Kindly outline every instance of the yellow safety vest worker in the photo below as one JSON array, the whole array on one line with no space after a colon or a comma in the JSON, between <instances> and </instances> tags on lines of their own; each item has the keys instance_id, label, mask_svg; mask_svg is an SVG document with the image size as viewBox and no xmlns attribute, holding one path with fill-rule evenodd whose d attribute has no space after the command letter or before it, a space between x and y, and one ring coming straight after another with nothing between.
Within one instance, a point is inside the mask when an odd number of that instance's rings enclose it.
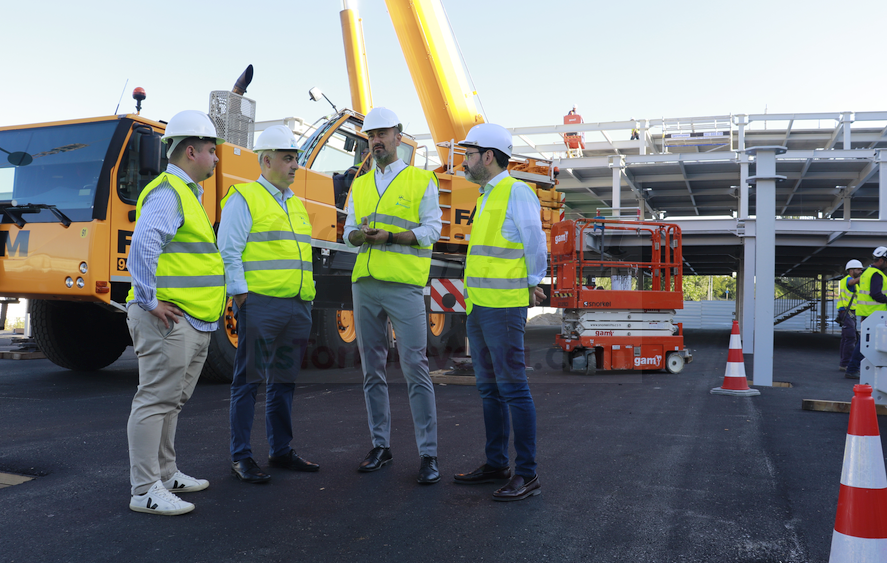
<instances>
[{"instance_id":1,"label":"yellow safety vest worker","mask_svg":"<svg viewBox=\"0 0 887 563\"><path fill-rule=\"evenodd\" d=\"M848 282L853 277L849 275L840 281L839 287L840 289L837 304L838 309L844 308L848 308L852 311L855 311L857 306L857 300L852 299L855 293L855 289L850 289Z\"/></svg>"},{"instance_id":2,"label":"yellow safety vest worker","mask_svg":"<svg viewBox=\"0 0 887 563\"><path fill-rule=\"evenodd\" d=\"M878 311L887 311L887 304L881 303L876 301L872 298L870 293L871 285L871 279L876 275L880 276L882 280L882 289L887 286L884 282L887 278L882 271L873 266L869 266L863 272L857 285L857 293L856 314L862 317L867 317Z\"/></svg>"},{"instance_id":3,"label":"yellow safety vest worker","mask_svg":"<svg viewBox=\"0 0 887 563\"><path fill-rule=\"evenodd\" d=\"M193 318L209 322L219 321L226 303L226 292L224 266L216 241L215 233L203 206L189 186L178 176L164 172L148 185L139 196L136 211L137 222L140 216L144 200L151 191L161 184L168 184L176 191L184 214L184 223L159 255L156 272L156 294L158 300L174 303ZM130 288L127 301L134 300L134 289Z\"/></svg>"},{"instance_id":4,"label":"yellow safety vest worker","mask_svg":"<svg viewBox=\"0 0 887 563\"><path fill-rule=\"evenodd\" d=\"M465 274L466 310L470 315L474 304L494 308L526 307L529 300L526 259L523 244L512 242L503 237L502 231L512 187L516 180L507 175L488 194L481 210L484 196L478 198L468 251Z\"/></svg>"},{"instance_id":5,"label":"yellow safety vest worker","mask_svg":"<svg viewBox=\"0 0 887 563\"><path fill-rule=\"evenodd\" d=\"M421 227L419 208L430 181L439 186L437 178L433 172L407 166L394 179L380 198L375 182L375 173L371 172L355 179L352 188L352 203L356 220L361 223L363 217L368 217L368 227L385 230L394 234ZM378 280L425 286L428 280L431 264L432 246L405 245L363 244L360 249L352 274L352 283L364 277L372 277Z\"/></svg>"},{"instance_id":6,"label":"yellow safety vest worker","mask_svg":"<svg viewBox=\"0 0 887 563\"><path fill-rule=\"evenodd\" d=\"M312 229L307 211L299 198L293 196L286 200L286 212L266 188L258 182L232 185L220 204L223 209L231 196L237 191L247 203L252 219L252 226L242 253L242 265L249 292L283 298L298 297L304 301L312 301L316 294L313 277L311 240Z\"/></svg>"}]
</instances>

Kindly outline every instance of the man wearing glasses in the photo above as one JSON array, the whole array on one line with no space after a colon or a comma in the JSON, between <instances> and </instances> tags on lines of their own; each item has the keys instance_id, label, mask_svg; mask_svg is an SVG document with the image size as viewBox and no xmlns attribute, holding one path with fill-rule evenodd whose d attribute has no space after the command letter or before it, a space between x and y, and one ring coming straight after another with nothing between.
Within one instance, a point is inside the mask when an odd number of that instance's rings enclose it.
<instances>
[{"instance_id":1,"label":"man wearing glasses","mask_svg":"<svg viewBox=\"0 0 887 563\"><path fill-rule=\"evenodd\" d=\"M536 412L526 376L524 350L524 337L528 306L534 306L546 297L537 286L547 271L547 247L540 216L540 203L534 191L526 184L510 177L507 168L512 152L512 136L505 128L492 124L481 124L471 128L466 139L457 144L466 148L463 164L466 178L480 186L481 195L477 203L466 264L465 279L468 339L472 353L477 386L482 399L486 436L486 462L470 473L454 475L455 482L463 484L477 484L508 480L507 484L492 493L495 501L516 501L540 494L541 490L536 470ZM513 476L509 464L509 432L514 429L515 471Z\"/></svg>"}]
</instances>

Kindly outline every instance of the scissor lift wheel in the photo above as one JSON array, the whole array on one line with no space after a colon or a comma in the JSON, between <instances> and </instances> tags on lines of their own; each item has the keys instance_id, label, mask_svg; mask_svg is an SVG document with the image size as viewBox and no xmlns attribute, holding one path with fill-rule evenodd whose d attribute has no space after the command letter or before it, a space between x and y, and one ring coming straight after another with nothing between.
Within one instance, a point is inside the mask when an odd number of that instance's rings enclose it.
<instances>
[{"instance_id":1,"label":"scissor lift wheel","mask_svg":"<svg viewBox=\"0 0 887 563\"><path fill-rule=\"evenodd\" d=\"M669 373L676 374L682 371L685 364L684 358L680 355L676 353L669 354L666 359L666 369Z\"/></svg>"}]
</instances>

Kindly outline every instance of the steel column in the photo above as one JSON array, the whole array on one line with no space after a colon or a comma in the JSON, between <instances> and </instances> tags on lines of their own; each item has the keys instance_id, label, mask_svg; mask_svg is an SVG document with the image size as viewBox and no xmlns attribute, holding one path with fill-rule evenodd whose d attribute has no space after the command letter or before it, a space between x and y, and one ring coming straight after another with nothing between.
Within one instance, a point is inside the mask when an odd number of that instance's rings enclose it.
<instances>
[{"instance_id":1,"label":"steel column","mask_svg":"<svg viewBox=\"0 0 887 563\"><path fill-rule=\"evenodd\" d=\"M755 339L753 351L753 377L755 385L764 386L773 386L773 369L775 289L775 270L776 180L785 178L776 175L776 155L784 153L786 149L781 146L764 146L747 149L747 154L755 156L756 168L756 176L748 178L748 183L756 183L756 219L755 232L756 236L754 322Z\"/></svg>"},{"instance_id":2,"label":"steel column","mask_svg":"<svg viewBox=\"0 0 887 563\"><path fill-rule=\"evenodd\" d=\"M879 205L878 203L879 212L878 219L883 221L883 220L887 219L887 150L882 149L877 152L877 161L879 165L879 186L878 193Z\"/></svg>"}]
</instances>

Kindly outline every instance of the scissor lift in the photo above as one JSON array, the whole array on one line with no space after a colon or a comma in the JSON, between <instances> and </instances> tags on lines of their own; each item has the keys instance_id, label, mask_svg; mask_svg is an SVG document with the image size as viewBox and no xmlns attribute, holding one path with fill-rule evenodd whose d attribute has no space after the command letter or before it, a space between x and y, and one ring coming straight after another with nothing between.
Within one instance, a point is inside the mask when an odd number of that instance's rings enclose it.
<instances>
[{"instance_id":1,"label":"scissor lift","mask_svg":"<svg viewBox=\"0 0 887 563\"><path fill-rule=\"evenodd\" d=\"M552 250L551 256L553 281L551 306L563 309L563 328L556 341L563 351L563 371L593 375L599 370L664 370L677 374L692 357L684 345L681 323L674 323L675 311L683 308L681 230L676 224L642 221L605 219L598 218L571 220L555 224L551 230Z\"/></svg>"}]
</instances>

